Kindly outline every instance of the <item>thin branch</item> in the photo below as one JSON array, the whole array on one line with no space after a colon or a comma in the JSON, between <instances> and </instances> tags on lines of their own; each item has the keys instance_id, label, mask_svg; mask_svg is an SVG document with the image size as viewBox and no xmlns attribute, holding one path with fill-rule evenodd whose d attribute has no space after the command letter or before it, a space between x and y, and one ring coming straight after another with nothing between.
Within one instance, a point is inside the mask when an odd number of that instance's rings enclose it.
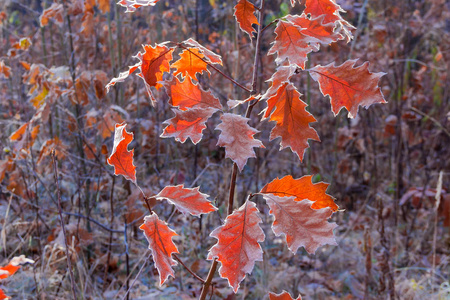
<instances>
[{"instance_id":1,"label":"thin branch","mask_svg":"<svg viewBox=\"0 0 450 300\"><path fill-rule=\"evenodd\" d=\"M186 270L198 280L202 282L203 283L206 281L200 277L188 267L184 264L184 263L179 257L177 254L173 253L172 255Z\"/></svg>"},{"instance_id":2,"label":"thin branch","mask_svg":"<svg viewBox=\"0 0 450 300\"><path fill-rule=\"evenodd\" d=\"M176 45L180 48L184 49L189 52L193 55L205 62L205 63L216 71L220 74L225 78L232 82L242 89L250 93L252 91L250 90L229 76L224 73L212 64L203 58L199 56L195 53L191 51L188 47L185 46L180 43L179 43Z\"/></svg>"},{"instance_id":3,"label":"thin branch","mask_svg":"<svg viewBox=\"0 0 450 300\"><path fill-rule=\"evenodd\" d=\"M54 178L56 183L58 199L58 207L60 218L60 220L63 232L66 251L67 264L68 266L71 283L72 291L74 299L75 300L77 300L77 295L76 295L74 278L72 270L71 261L68 244L67 241L67 236L66 232L63 218L62 213L61 197L61 193L58 178L58 172L56 160L55 149L52 149L51 153L53 164L54 174Z\"/></svg>"}]
</instances>

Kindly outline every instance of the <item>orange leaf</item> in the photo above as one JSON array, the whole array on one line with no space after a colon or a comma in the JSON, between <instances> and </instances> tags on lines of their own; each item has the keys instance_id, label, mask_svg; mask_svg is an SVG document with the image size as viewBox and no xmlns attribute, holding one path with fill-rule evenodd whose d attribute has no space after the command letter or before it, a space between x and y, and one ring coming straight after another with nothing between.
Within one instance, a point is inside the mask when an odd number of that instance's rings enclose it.
<instances>
[{"instance_id":1,"label":"orange leaf","mask_svg":"<svg viewBox=\"0 0 450 300\"><path fill-rule=\"evenodd\" d=\"M280 150L289 147L298 156L301 161L303 160L304 151L308 148L308 139L320 141L318 133L308 124L317 121L310 113L305 110L307 104L300 100L300 94L291 83L287 82L280 86L276 94L267 100L268 106L264 111L264 119L268 119L276 122L275 126L272 130L270 136L270 141L281 136Z\"/></svg>"},{"instance_id":2,"label":"orange leaf","mask_svg":"<svg viewBox=\"0 0 450 300\"><path fill-rule=\"evenodd\" d=\"M314 254L319 247L326 244L333 245L337 245L333 232L333 229L337 227L336 223L330 223L326 221L333 213L330 208L314 209L310 208L313 202L309 200L295 201L295 196L287 197L279 197L272 194L262 194L271 210L268 212L274 216L274 221L272 225L272 229L276 236L285 235L286 240L289 250L295 254L299 247L304 247L309 254Z\"/></svg>"},{"instance_id":3,"label":"orange leaf","mask_svg":"<svg viewBox=\"0 0 450 300\"><path fill-rule=\"evenodd\" d=\"M49 20L53 19L58 26L62 26L63 22L63 17L64 9L62 4L53 3L49 8L45 9L39 19L40 21L40 26L42 27L48 24Z\"/></svg>"},{"instance_id":4,"label":"orange leaf","mask_svg":"<svg viewBox=\"0 0 450 300\"><path fill-rule=\"evenodd\" d=\"M184 43L190 46L197 48L210 62L214 64L218 64L222 65L223 63L220 55L216 54L210 50L206 48L193 39L191 38L189 38L189 39L183 42Z\"/></svg>"},{"instance_id":5,"label":"orange leaf","mask_svg":"<svg viewBox=\"0 0 450 300\"><path fill-rule=\"evenodd\" d=\"M304 70L308 53L317 49L309 45L307 37L302 32L301 28L287 21L280 20L275 30L276 36L275 41L267 54L270 55L277 53L277 57L275 61L278 65L282 64L287 58L291 64L296 65Z\"/></svg>"},{"instance_id":6,"label":"orange leaf","mask_svg":"<svg viewBox=\"0 0 450 300\"><path fill-rule=\"evenodd\" d=\"M284 291L280 294L276 294L272 292L269 293L269 300L302 300L302 298L299 294L298 298L294 299L292 297L288 292Z\"/></svg>"},{"instance_id":7,"label":"orange leaf","mask_svg":"<svg viewBox=\"0 0 450 300\"><path fill-rule=\"evenodd\" d=\"M184 50L180 55L180 59L173 63L171 67L176 69L174 76L181 74L183 77L188 75L192 78L196 78L196 73L202 74L203 71L206 71L209 75L210 73L207 68L207 62L202 59L206 57L196 48L188 48Z\"/></svg>"},{"instance_id":8,"label":"orange leaf","mask_svg":"<svg viewBox=\"0 0 450 300\"><path fill-rule=\"evenodd\" d=\"M129 66L129 70L128 71L119 73L119 76L115 78L111 79L111 80L105 87L108 93L110 88L110 87L115 85L118 82L122 82L130 75L141 66L141 63L138 63L132 66Z\"/></svg>"},{"instance_id":9,"label":"orange leaf","mask_svg":"<svg viewBox=\"0 0 450 300\"><path fill-rule=\"evenodd\" d=\"M200 216L200 214L206 214L213 211L218 209L212 205L207 199L209 195L199 192L199 188L186 188L182 185L178 185L176 186L168 186L163 189L160 193L155 196L158 200L167 199L171 203L175 205L177 209L185 215L189 213L194 216Z\"/></svg>"},{"instance_id":10,"label":"orange leaf","mask_svg":"<svg viewBox=\"0 0 450 300\"><path fill-rule=\"evenodd\" d=\"M136 168L133 163L134 149L129 152L127 148L133 139L133 133L128 133L125 128L127 124L123 123L121 124L115 124L115 131L113 151L107 161L109 165L114 166L115 171L115 175L123 175L126 179L130 180L136 184Z\"/></svg>"},{"instance_id":11,"label":"orange leaf","mask_svg":"<svg viewBox=\"0 0 450 300\"><path fill-rule=\"evenodd\" d=\"M257 31L251 26L254 24L260 25L255 15L256 9L253 4L246 0L239 0L236 6L234 7L235 11L234 15L239 25L240 29L248 34L252 39L253 32Z\"/></svg>"},{"instance_id":12,"label":"orange leaf","mask_svg":"<svg viewBox=\"0 0 450 300\"><path fill-rule=\"evenodd\" d=\"M191 78L188 74L184 81L180 81L177 77L173 77L173 79L169 82L165 82L165 88L170 99L170 104L177 107L181 110L186 110L193 107L202 108L212 108L218 110L222 109L220 102L210 91L205 91L197 84L193 83Z\"/></svg>"},{"instance_id":13,"label":"orange leaf","mask_svg":"<svg viewBox=\"0 0 450 300\"><path fill-rule=\"evenodd\" d=\"M4 267L0 267L0 279L4 279L9 277L15 274L20 268L20 266L16 266L9 264L8 265Z\"/></svg>"},{"instance_id":14,"label":"orange leaf","mask_svg":"<svg viewBox=\"0 0 450 300\"><path fill-rule=\"evenodd\" d=\"M280 197L289 196L295 196L295 201L301 201L307 199L314 202L310 208L319 209L327 207L331 208L333 211L337 211L338 207L334 202L334 198L326 193L326 189L328 188L329 184L322 182L316 183L312 183L312 175L307 175L295 180L290 174L280 179L277 178L264 186L260 193L269 193Z\"/></svg>"},{"instance_id":15,"label":"orange leaf","mask_svg":"<svg viewBox=\"0 0 450 300\"><path fill-rule=\"evenodd\" d=\"M156 102L151 91L150 87L154 87L158 89L163 85L159 82L163 80L163 74L170 71L170 65L169 63L172 59L172 54L175 48L169 48L162 44L156 44L155 47L148 45L143 45L144 52L139 52L135 57L141 61L133 66L129 66L129 71L120 73L118 77L111 80L106 86L107 91L109 92L109 88L118 82L122 82L138 68L140 68L141 73L136 74L144 80L147 92L152 101L153 105Z\"/></svg>"},{"instance_id":16,"label":"orange leaf","mask_svg":"<svg viewBox=\"0 0 450 300\"><path fill-rule=\"evenodd\" d=\"M169 276L175 277L172 266L178 265L176 261L172 259L172 253L179 253L179 252L175 244L173 243L172 238L177 235L173 230L168 227L166 222L162 221L158 218L157 214L153 212L150 216L144 216L144 223L139 228L144 231L144 234L149 243L149 248L152 252L153 260L158 271L160 279L160 287L167 280Z\"/></svg>"},{"instance_id":17,"label":"orange leaf","mask_svg":"<svg viewBox=\"0 0 450 300\"><path fill-rule=\"evenodd\" d=\"M126 13L129 12L135 12L137 8L141 7L142 6L153 6L160 0L120 0L117 4L127 8Z\"/></svg>"},{"instance_id":18,"label":"orange leaf","mask_svg":"<svg viewBox=\"0 0 450 300\"><path fill-rule=\"evenodd\" d=\"M163 72L169 72L170 68L169 62L172 60L172 54L174 50L173 48L169 48L165 46L160 44L156 44L154 48L149 45L144 45L143 47L145 52L143 53L139 52L137 56L141 61L141 73L139 74L149 86L154 86L157 90L162 86L159 82L163 80Z\"/></svg>"},{"instance_id":19,"label":"orange leaf","mask_svg":"<svg viewBox=\"0 0 450 300\"><path fill-rule=\"evenodd\" d=\"M310 14L312 18L318 17L324 15L324 23L334 22L340 19L339 12L344 12L341 7L332 0L306 0L304 14Z\"/></svg>"},{"instance_id":20,"label":"orange leaf","mask_svg":"<svg viewBox=\"0 0 450 300\"><path fill-rule=\"evenodd\" d=\"M210 235L219 240L209 251L208 260L218 259L221 264L219 271L220 276L227 279L236 294L241 281L245 278L246 274L250 274L254 267L255 261L263 261L263 252L259 243L264 241L265 235L259 224L262 223L256 204L247 200L241 207L226 218L225 224L215 229Z\"/></svg>"},{"instance_id":21,"label":"orange leaf","mask_svg":"<svg viewBox=\"0 0 450 300\"><path fill-rule=\"evenodd\" d=\"M351 41L352 35L350 30L356 28L346 21L340 16L340 12L345 12L341 7L332 0L306 0L304 14L311 15L311 18L315 18L324 15L323 24L332 23L336 23L337 27L334 32L342 31L346 38L347 42Z\"/></svg>"},{"instance_id":22,"label":"orange leaf","mask_svg":"<svg viewBox=\"0 0 450 300\"><path fill-rule=\"evenodd\" d=\"M339 40L344 39L343 35L339 33L334 31L335 27L334 23L329 23L325 24L324 19L324 15L312 19L308 19L305 14L298 16L294 16L290 15L286 16L286 19L295 25L300 27L302 29L301 32L305 37L306 41L313 46L318 49L320 44L328 45Z\"/></svg>"},{"instance_id":23,"label":"orange leaf","mask_svg":"<svg viewBox=\"0 0 450 300\"><path fill-rule=\"evenodd\" d=\"M254 139L253 135L259 132L259 131L251 127L247 124L250 119L249 118L245 118L239 115L229 113L225 113L220 117L222 123L217 126L216 129L221 131L217 144L219 146L225 147L226 157L231 158L238 166L240 171L242 171L247 162L248 158L256 157L253 147L265 148L260 140Z\"/></svg>"},{"instance_id":24,"label":"orange leaf","mask_svg":"<svg viewBox=\"0 0 450 300\"><path fill-rule=\"evenodd\" d=\"M9 299L11 298L3 293L5 292L1 289L0 290L0 300Z\"/></svg>"},{"instance_id":25,"label":"orange leaf","mask_svg":"<svg viewBox=\"0 0 450 300\"><path fill-rule=\"evenodd\" d=\"M106 13L110 11L110 1L108 0L97 0L98 6L102 13Z\"/></svg>"},{"instance_id":26,"label":"orange leaf","mask_svg":"<svg viewBox=\"0 0 450 300\"><path fill-rule=\"evenodd\" d=\"M267 82L272 82L271 86L269 88L266 92L261 98L265 99L269 98L276 94L278 90L281 85L287 82L290 82L291 77L294 75L297 68L292 65L288 65L290 66L281 66L276 69L276 71Z\"/></svg>"},{"instance_id":27,"label":"orange leaf","mask_svg":"<svg viewBox=\"0 0 450 300\"><path fill-rule=\"evenodd\" d=\"M167 125L161 135L162 138L174 137L178 142L184 143L189 137L193 143L196 144L201 140L202 136L202 132L206 127L205 123L218 109L206 108L192 108L188 110L182 111L177 109L173 109L173 113L174 112L176 116L164 122Z\"/></svg>"},{"instance_id":28,"label":"orange leaf","mask_svg":"<svg viewBox=\"0 0 450 300\"><path fill-rule=\"evenodd\" d=\"M23 124L20 128L10 135L10 140L13 141L21 140L23 137L23 136L25 133L29 123L27 122L28 123Z\"/></svg>"},{"instance_id":29,"label":"orange leaf","mask_svg":"<svg viewBox=\"0 0 450 300\"><path fill-rule=\"evenodd\" d=\"M382 72L376 73L371 73L368 69L368 61L360 66L355 68L356 60L348 60L338 67L332 63L325 66L318 65L309 70L311 77L318 82L322 94L330 97L332 110L335 116L344 106L348 111L348 116L353 119L356 115L360 105L366 108L375 103L386 103L383 95L378 85L379 79L386 74Z\"/></svg>"},{"instance_id":30,"label":"orange leaf","mask_svg":"<svg viewBox=\"0 0 450 300\"><path fill-rule=\"evenodd\" d=\"M8 79L11 75L11 68L5 65L4 61L2 59L0 62L0 73L4 78Z\"/></svg>"}]
</instances>

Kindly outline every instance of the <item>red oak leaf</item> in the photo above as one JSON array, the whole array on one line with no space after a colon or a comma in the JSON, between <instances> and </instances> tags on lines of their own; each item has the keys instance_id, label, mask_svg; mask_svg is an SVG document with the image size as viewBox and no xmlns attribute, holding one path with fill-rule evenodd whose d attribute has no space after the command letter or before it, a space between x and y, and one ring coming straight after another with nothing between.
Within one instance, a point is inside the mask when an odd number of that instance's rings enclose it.
<instances>
[{"instance_id":1,"label":"red oak leaf","mask_svg":"<svg viewBox=\"0 0 450 300\"><path fill-rule=\"evenodd\" d=\"M160 220L157 214L153 212L150 216L144 216L144 223L139 228L144 231L144 234L149 243L149 248L152 252L153 260L158 271L160 279L160 286L171 276L175 278L172 266L178 265L176 261L172 259L172 253L179 253L179 252L175 244L173 243L172 238L177 235L173 230L169 228L166 222Z\"/></svg>"},{"instance_id":2,"label":"red oak leaf","mask_svg":"<svg viewBox=\"0 0 450 300\"><path fill-rule=\"evenodd\" d=\"M121 82L122 82L130 75L141 66L141 63L137 63L136 65L130 66L128 71L119 73L119 76L115 78L111 79L111 80L105 87L108 93L110 88L110 87L115 85L116 83Z\"/></svg>"},{"instance_id":3,"label":"red oak leaf","mask_svg":"<svg viewBox=\"0 0 450 300\"><path fill-rule=\"evenodd\" d=\"M186 48L180 55L180 59L173 63L171 67L176 69L174 76L181 74L183 77L188 75L192 78L196 78L196 73L202 74L203 71L206 71L209 75L210 73L207 68L208 63L204 60L205 55L198 50L200 49L194 48Z\"/></svg>"},{"instance_id":4,"label":"red oak leaf","mask_svg":"<svg viewBox=\"0 0 450 300\"><path fill-rule=\"evenodd\" d=\"M199 192L199 188L186 188L182 185L175 186L168 186L163 189L160 193L154 197L159 200L163 199L167 199L171 203L175 205L177 209L185 215L189 213L194 216L200 216L200 214L206 214L213 211L218 209L212 205L207 199L209 195Z\"/></svg>"},{"instance_id":5,"label":"red oak leaf","mask_svg":"<svg viewBox=\"0 0 450 300\"><path fill-rule=\"evenodd\" d=\"M159 82L163 80L163 76L164 72L169 72L170 68L170 64L169 63L172 59L172 54L175 48L169 48L162 44L156 44L154 48L150 45L143 45L144 52L139 52L136 57L141 61L141 67L140 65L141 72L137 75L144 79L145 83L149 86L154 86L157 90L163 85Z\"/></svg>"},{"instance_id":6,"label":"red oak leaf","mask_svg":"<svg viewBox=\"0 0 450 300\"><path fill-rule=\"evenodd\" d=\"M212 108L218 110L222 109L220 102L210 91L205 91L197 84L193 83L191 78L188 74L184 80L185 81L180 81L177 77L173 77L171 81L165 82L165 88L169 97L170 104L177 107L181 110L186 110L193 107L200 108Z\"/></svg>"},{"instance_id":7,"label":"red oak leaf","mask_svg":"<svg viewBox=\"0 0 450 300\"><path fill-rule=\"evenodd\" d=\"M309 200L295 201L295 196L287 197L279 197L272 194L262 194L271 210L268 212L274 216L274 220L272 229L276 236L285 235L287 244L290 251L295 254L299 247L304 247L308 253L313 254L321 246L326 244L333 245L337 245L333 232L333 229L337 227L336 223L329 223L327 220L333 213L330 208L312 209L311 206L313 202Z\"/></svg>"},{"instance_id":8,"label":"red oak leaf","mask_svg":"<svg viewBox=\"0 0 450 300\"><path fill-rule=\"evenodd\" d=\"M226 218L225 224L215 229L210 235L219 240L209 251L208 260L218 259L221 264L219 271L220 276L227 279L236 294L239 287L240 282L245 278L246 274L250 274L254 267L255 261L263 261L263 252L259 243L264 241L265 235L259 224L262 223L255 203L247 200L241 207Z\"/></svg>"},{"instance_id":9,"label":"red oak leaf","mask_svg":"<svg viewBox=\"0 0 450 300\"><path fill-rule=\"evenodd\" d=\"M6 295L5 294L3 290L1 288L0 291L0 300L9 299L10 299L10 297Z\"/></svg>"},{"instance_id":10,"label":"red oak leaf","mask_svg":"<svg viewBox=\"0 0 450 300\"><path fill-rule=\"evenodd\" d=\"M151 91L150 87L154 87L158 89L162 86L159 82L163 80L163 74L170 71L170 65L169 63L172 59L172 54L175 48L169 48L163 44L157 44L153 47L150 45L143 45L144 52L138 52L135 57L141 61L135 65L130 66L128 71L120 73L118 77L111 80L106 86L108 92L109 88L118 82L122 82L139 67L140 71L137 75L144 80L148 95L151 99L153 104L156 102Z\"/></svg>"},{"instance_id":11,"label":"red oak leaf","mask_svg":"<svg viewBox=\"0 0 450 300\"><path fill-rule=\"evenodd\" d=\"M272 96L276 94L278 90L281 85L287 82L290 82L291 77L294 75L297 68L292 65L288 65L290 66L281 66L277 68L275 73L272 76L267 82L272 82L271 86L269 88L266 92L262 97L264 99L270 98Z\"/></svg>"},{"instance_id":12,"label":"red oak leaf","mask_svg":"<svg viewBox=\"0 0 450 300\"><path fill-rule=\"evenodd\" d=\"M234 7L235 11L234 15L239 25L240 29L248 34L252 39L253 32L257 31L251 26L254 24L260 25L255 15L256 9L253 4L246 0L239 0L236 6Z\"/></svg>"},{"instance_id":13,"label":"red oak leaf","mask_svg":"<svg viewBox=\"0 0 450 300\"><path fill-rule=\"evenodd\" d=\"M178 142L184 143L189 137L195 145L201 140L202 136L202 132L206 127L205 122L218 110L211 108L195 108L195 107L185 111L182 111L177 109L173 109L174 114L175 112L175 117L171 118L163 123L168 125L165 127L161 137L165 138L174 137Z\"/></svg>"},{"instance_id":14,"label":"red oak leaf","mask_svg":"<svg viewBox=\"0 0 450 300\"><path fill-rule=\"evenodd\" d=\"M115 175L123 175L126 179L130 180L136 184L136 168L133 163L134 149L129 152L127 148L133 139L133 133L128 133L125 128L126 128L126 123L121 124L116 124L115 127L114 143L112 152L110 156L107 160L108 164L114 167L115 171Z\"/></svg>"},{"instance_id":15,"label":"red oak leaf","mask_svg":"<svg viewBox=\"0 0 450 300\"><path fill-rule=\"evenodd\" d=\"M289 292L284 291L280 294L276 294L272 292L269 293L269 300L302 300L302 298L299 294L298 298L294 299L292 297Z\"/></svg>"},{"instance_id":16,"label":"red oak leaf","mask_svg":"<svg viewBox=\"0 0 450 300\"><path fill-rule=\"evenodd\" d=\"M337 27L335 31L338 32L342 31L346 38L348 43L352 37L351 30L356 28L346 21L340 16L340 12L345 12L341 7L332 0L306 0L304 14L311 15L311 18L315 18L324 15L323 24L332 23L336 23Z\"/></svg>"},{"instance_id":17,"label":"red oak leaf","mask_svg":"<svg viewBox=\"0 0 450 300\"><path fill-rule=\"evenodd\" d=\"M324 96L328 95L330 97L332 110L336 116L344 106L348 111L348 116L353 119L356 115L360 105L366 108L375 103L386 103L383 95L378 85L380 78L386 74L382 72L376 73L371 73L368 69L368 61L356 68L354 66L357 60L348 60L338 67L332 63L325 66L318 65L309 70L311 77L319 83L320 90Z\"/></svg>"},{"instance_id":18,"label":"red oak leaf","mask_svg":"<svg viewBox=\"0 0 450 300\"><path fill-rule=\"evenodd\" d=\"M298 156L301 161L303 160L304 151L308 148L308 139L320 141L318 133L308 124L317 121L310 113L305 110L307 104L300 100L300 94L291 83L287 82L280 86L276 94L267 100L268 106L264 111L264 119L276 122L275 126L272 130L270 136L270 141L281 136L280 150L289 147Z\"/></svg>"},{"instance_id":19,"label":"red oak leaf","mask_svg":"<svg viewBox=\"0 0 450 300\"><path fill-rule=\"evenodd\" d=\"M312 18L318 17L324 15L324 23L329 23L334 22L340 19L339 12L344 12L341 7L332 0L306 0L304 14L310 14Z\"/></svg>"},{"instance_id":20,"label":"red oak leaf","mask_svg":"<svg viewBox=\"0 0 450 300\"><path fill-rule=\"evenodd\" d=\"M210 62L214 64L218 64L222 65L223 63L221 57L221 56L206 48L193 39L191 38L189 38L189 39L183 42L184 43L190 46L198 49Z\"/></svg>"},{"instance_id":21,"label":"red oak leaf","mask_svg":"<svg viewBox=\"0 0 450 300\"><path fill-rule=\"evenodd\" d=\"M343 35L339 33L334 31L335 27L334 23L324 23L324 15L312 19L308 19L305 14L299 15L301 16L296 15L294 16L290 15L286 16L286 19L295 25L301 28L301 33L305 36L305 40L311 45L319 50L319 44L327 45L342 39L345 39Z\"/></svg>"},{"instance_id":22,"label":"red oak leaf","mask_svg":"<svg viewBox=\"0 0 450 300\"><path fill-rule=\"evenodd\" d=\"M260 140L254 139L254 135L259 132L259 131L249 126L247 123L250 119L235 114L225 113L220 117L222 123L217 126L216 129L221 131L217 145L220 146L225 147L226 156L234 161L238 166L240 171L242 171L249 158L256 157L253 147L258 147L265 148Z\"/></svg>"},{"instance_id":23,"label":"red oak leaf","mask_svg":"<svg viewBox=\"0 0 450 300\"><path fill-rule=\"evenodd\" d=\"M20 269L21 265L27 264L29 263L33 265L34 261L25 257L25 255L21 255L16 257L15 257L10 260L9 264L4 267L0 267L0 280L3 279L7 278L13 275Z\"/></svg>"},{"instance_id":24,"label":"red oak leaf","mask_svg":"<svg viewBox=\"0 0 450 300\"><path fill-rule=\"evenodd\" d=\"M272 47L268 50L268 56L277 53L277 57L275 61L278 65L282 64L287 58L291 64L296 65L302 69L304 69L308 54L314 50L318 50L317 49L308 44L308 37L303 34L301 28L290 22L281 20L279 21L275 30L276 37Z\"/></svg>"},{"instance_id":25,"label":"red oak leaf","mask_svg":"<svg viewBox=\"0 0 450 300\"><path fill-rule=\"evenodd\" d=\"M160 0L120 0L117 4L127 8L126 13L131 12L135 12L137 8L141 7L142 6L153 6Z\"/></svg>"},{"instance_id":26,"label":"red oak leaf","mask_svg":"<svg viewBox=\"0 0 450 300\"><path fill-rule=\"evenodd\" d=\"M316 183L312 183L312 175L307 175L295 180L290 174L280 179L277 178L264 186L260 193L264 194L267 193L282 197L287 196L294 196L296 201L301 201L307 199L314 202L310 208L319 209L327 207L331 208L333 211L337 211L338 207L334 202L334 198L326 193L326 189L328 188L329 184L322 182Z\"/></svg>"}]
</instances>

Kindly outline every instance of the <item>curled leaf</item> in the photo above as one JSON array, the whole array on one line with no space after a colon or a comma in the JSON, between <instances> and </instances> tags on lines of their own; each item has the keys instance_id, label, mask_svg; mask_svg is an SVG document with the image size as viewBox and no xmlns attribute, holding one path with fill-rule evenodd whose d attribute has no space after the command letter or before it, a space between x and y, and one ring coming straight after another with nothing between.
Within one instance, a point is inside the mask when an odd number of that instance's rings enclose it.
<instances>
[{"instance_id":1,"label":"curled leaf","mask_svg":"<svg viewBox=\"0 0 450 300\"><path fill-rule=\"evenodd\" d=\"M160 220L157 214L153 212L150 216L144 216L144 223L139 228L143 231L145 236L149 243L149 248L152 252L153 260L158 271L160 279L160 287L167 280L169 276L175 277L173 267L178 264L172 257L172 253L179 253L179 252L175 244L173 243L172 238L177 235L173 230L169 228L166 222Z\"/></svg>"},{"instance_id":2,"label":"curled leaf","mask_svg":"<svg viewBox=\"0 0 450 300\"><path fill-rule=\"evenodd\" d=\"M108 164L114 167L115 175L123 175L126 179L130 180L136 184L136 168L133 162L134 149L128 152L128 145L132 142L133 138L133 133L128 133L125 128L126 128L126 123L116 124L115 127L114 143L112 152L110 156L107 160Z\"/></svg>"}]
</instances>

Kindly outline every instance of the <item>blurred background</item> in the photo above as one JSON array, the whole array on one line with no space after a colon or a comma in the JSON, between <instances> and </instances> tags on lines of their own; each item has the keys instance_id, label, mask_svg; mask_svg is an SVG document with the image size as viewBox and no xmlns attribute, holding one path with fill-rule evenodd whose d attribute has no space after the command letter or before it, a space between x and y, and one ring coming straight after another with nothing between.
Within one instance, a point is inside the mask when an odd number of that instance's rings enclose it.
<instances>
[{"instance_id":1,"label":"blurred background","mask_svg":"<svg viewBox=\"0 0 450 300\"><path fill-rule=\"evenodd\" d=\"M174 117L164 89L154 91L157 107L151 105L143 81L134 75L105 92L105 84L139 61L134 56L147 44L182 41L191 38L223 57L222 71L244 86L251 84L255 45L238 27L233 15L235 1L198 0L176 1L161 0L154 6L138 8L135 13L125 13L125 8L106 0L4 0L0 5L0 227L0 260L4 267L12 257L22 254L36 261L0 283L0 287L14 299L70 299L71 287L66 268L65 244L59 221L56 188L50 150L56 149L63 210L78 294L87 299L191 299L199 296L201 285L181 266L175 267L176 277L161 287L145 238L139 229L146 211L138 189L122 177L115 177L106 159L112 151L115 123L127 122L127 130L134 133L133 147L138 183L151 196L168 185L200 186L200 191L209 195L220 211L200 218L187 217L161 202L151 202L153 207L180 236L175 240L184 262L201 276L206 276L210 265L206 258L207 250L217 241L208 234L224 220L232 164L221 147L216 146L219 132L213 128L220 122L217 114L208 121L202 141L196 145L160 138L166 120ZM290 150L279 151L279 139L269 142L270 123L261 121L259 113L266 105L263 100L254 108L250 124L261 132L257 136L265 145L238 175L236 201L240 203L276 177L313 175L313 181L330 183L328 193L335 197L340 209L332 218L339 226L335 231L339 246L324 246L311 256L302 249L294 256L288 251L283 238L274 236L270 229L272 220L262 198L256 199L267 238L263 244L264 262L257 262L253 271L242 283L236 296L224 280L215 279L214 299L267 299L267 292L286 290L305 299L448 299L450 295L449 273L450 233L450 105L449 101L450 21L449 3L444 0L412 1L337 1L346 12L341 15L356 28L353 41L340 41L309 55L309 67L335 62L337 66L349 59L359 59L357 65L370 61L370 71L387 73L379 82L387 103L360 109L356 118L348 120L346 110L333 116L329 99L322 96L317 85L306 72L301 72L292 79L317 122L313 124L322 142L311 141L302 163ZM201 75L199 81L226 105L227 99L246 99L248 94L211 69L211 75ZM273 25L263 32L258 91L263 94L275 69L274 56L267 53L275 37ZM301 4L291 7L290 1L273 0L266 3L264 25L288 14L301 14L304 8ZM440 172L442 176L442 188L437 189ZM233 110L243 114L246 105Z\"/></svg>"}]
</instances>

